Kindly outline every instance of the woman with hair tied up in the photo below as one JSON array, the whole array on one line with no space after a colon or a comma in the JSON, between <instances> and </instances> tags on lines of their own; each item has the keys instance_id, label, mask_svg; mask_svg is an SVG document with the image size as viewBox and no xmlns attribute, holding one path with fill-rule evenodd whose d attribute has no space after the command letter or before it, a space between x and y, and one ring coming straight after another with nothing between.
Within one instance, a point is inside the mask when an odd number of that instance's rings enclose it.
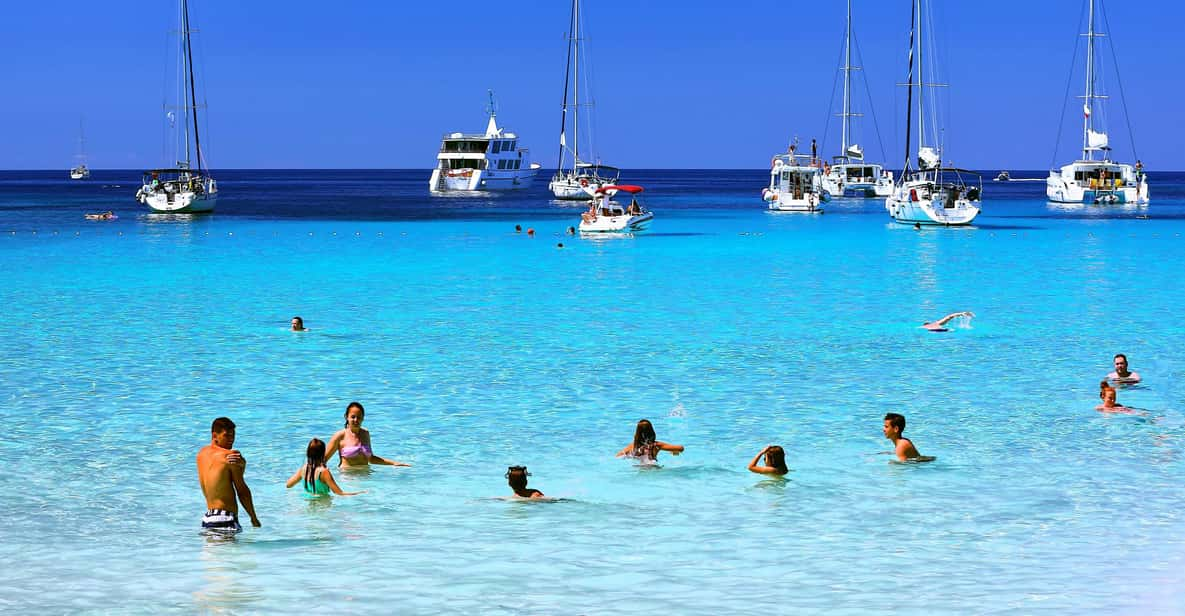
<instances>
[{"instance_id":1,"label":"woman with hair tied up","mask_svg":"<svg viewBox=\"0 0 1185 616\"><path fill-rule=\"evenodd\" d=\"M632 443L627 446L617 453L616 457L631 457L636 458L643 462L655 462L660 451L667 451L675 455L681 454L684 450L683 445L670 444L657 440L655 430L649 420L643 419L638 422Z\"/></svg>"},{"instance_id":2,"label":"woman with hair tied up","mask_svg":"<svg viewBox=\"0 0 1185 616\"><path fill-rule=\"evenodd\" d=\"M410 464L389 459L374 454L371 443L371 437L369 431L361 427L365 416L365 410L359 402L355 401L349 403L344 415L345 427L334 434L328 444L326 454L326 461L335 453L339 453L339 467L359 467L375 464L395 466L410 466Z\"/></svg>"},{"instance_id":3,"label":"woman with hair tied up","mask_svg":"<svg viewBox=\"0 0 1185 616\"><path fill-rule=\"evenodd\" d=\"M303 479L304 492L310 496L325 496L332 492L341 496L348 496L360 494L363 492L345 492L339 487L331 473L325 464L325 443L319 439L313 437L306 448L306 463L289 478L286 484L286 488L291 488Z\"/></svg>"},{"instance_id":4,"label":"woman with hair tied up","mask_svg":"<svg viewBox=\"0 0 1185 616\"><path fill-rule=\"evenodd\" d=\"M789 470L786 465L784 451L782 447L775 445L769 445L759 452L748 465L748 470L755 473L781 476L787 474ZM764 455L765 465L759 465L758 463Z\"/></svg>"}]
</instances>

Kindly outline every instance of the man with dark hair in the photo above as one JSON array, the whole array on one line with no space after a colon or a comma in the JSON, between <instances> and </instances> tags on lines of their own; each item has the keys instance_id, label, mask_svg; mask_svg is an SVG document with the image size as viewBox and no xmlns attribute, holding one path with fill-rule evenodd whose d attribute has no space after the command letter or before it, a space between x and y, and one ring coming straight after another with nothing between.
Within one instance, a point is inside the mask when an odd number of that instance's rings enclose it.
<instances>
[{"instance_id":1,"label":"man with dark hair","mask_svg":"<svg viewBox=\"0 0 1185 616\"><path fill-rule=\"evenodd\" d=\"M917 462L933 461L935 458L931 456L922 456L910 440L902 435L906 425L905 416L895 413L886 413L883 428L885 437L893 442L894 446L893 452L899 461L904 462L910 461Z\"/></svg>"},{"instance_id":2,"label":"man with dark hair","mask_svg":"<svg viewBox=\"0 0 1185 616\"><path fill-rule=\"evenodd\" d=\"M1141 380L1140 374L1128 370L1128 361L1125 355L1121 353L1115 355L1113 359L1115 371L1109 374L1107 378L1112 382L1117 383L1139 383Z\"/></svg>"},{"instance_id":3,"label":"man with dark hair","mask_svg":"<svg viewBox=\"0 0 1185 616\"><path fill-rule=\"evenodd\" d=\"M207 505L207 511L202 520L202 528L239 533L242 529L237 518L239 501L249 515L253 526L262 526L254 510L251 492L244 479L246 462L237 450L232 449L235 438L235 425L228 417L218 417L211 425L212 442L200 450L196 457L199 480Z\"/></svg>"}]
</instances>

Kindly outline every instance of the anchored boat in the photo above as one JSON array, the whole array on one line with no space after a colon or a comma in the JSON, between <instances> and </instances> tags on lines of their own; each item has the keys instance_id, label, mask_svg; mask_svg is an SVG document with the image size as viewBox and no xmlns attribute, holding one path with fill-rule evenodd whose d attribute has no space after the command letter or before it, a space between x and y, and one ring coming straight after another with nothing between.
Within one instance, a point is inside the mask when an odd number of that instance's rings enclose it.
<instances>
[{"instance_id":1,"label":"anchored boat","mask_svg":"<svg viewBox=\"0 0 1185 616\"><path fill-rule=\"evenodd\" d=\"M497 191L522 189L530 186L542 165L531 163L528 149L518 147L518 136L497 125L493 92L489 91L488 118L487 130L481 134L452 133L444 135L437 158L437 165L430 178L430 190L435 193Z\"/></svg>"},{"instance_id":2,"label":"anchored boat","mask_svg":"<svg viewBox=\"0 0 1185 616\"><path fill-rule=\"evenodd\" d=\"M582 232L609 232L638 231L644 229L653 218L653 213L644 207L638 197L643 191L644 187L633 185L605 185L595 191L595 197L590 203L589 210L582 214L582 219L578 229ZM630 195L630 202L628 207L613 199L619 192Z\"/></svg>"},{"instance_id":3,"label":"anchored boat","mask_svg":"<svg viewBox=\"0 0 1185 616\"><path fill-rule=\"evenodd\" d=\"M205 162L200 136L197 93L195 83L191 36L196 31L191 29L187 0L180 0L180 36L179 63L181 90L181 99L175 107L168 108L166 116L176 138L175 145L179 154L174 167L144 171L142 185L136 194L136 200L158 213L204 213L214 210L218 195L217 183L211 176Z\"/></svg>"}]
</instances>

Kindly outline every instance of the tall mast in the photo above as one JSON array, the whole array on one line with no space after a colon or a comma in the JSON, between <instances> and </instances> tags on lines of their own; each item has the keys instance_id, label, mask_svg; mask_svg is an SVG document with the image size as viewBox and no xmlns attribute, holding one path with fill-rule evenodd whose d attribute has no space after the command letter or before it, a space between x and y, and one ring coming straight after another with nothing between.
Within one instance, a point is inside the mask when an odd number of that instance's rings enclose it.
<instances>
[{"instance_id":1,"label":"tall mast","mask_svg":"<svg viewBox=\"0 0 1185 616\"><path fill-rule=\"evenodd\" d=\"M911 166L912 111L913 112L912 100L914 84L914 63L915 31L917 11L916 3L911 2L911 16L908 73L906 85L907 89L907 116L906 120L905 159L901 176L903 181Z\"/></svg>"},{"instance_id":2,"label":"tall mast","mask_svg":"<svg viewBox=\"0 0 1185 616\"><path fill-rule=\"evenodd\" d=\"M573 171L576 172L579 164L579 110L580 106L579 95L579 87L580 79L579 66L581 35L579 8L579 0L574 0L574 8L573 25L575 29L575 39L573 61L574 78L573 83L573 146L574 158Z\"/></svg>"},{"instance_id":3,"label":"tall mast","mask_svg":"<svg viewBox=\"0 0 1185 616\"><path fill-rule=\"evenodd\" d=\"M848 150L848 140L850 116L850 76L852 68L851 65L851 0L847 1L847 15L845 39L844 89L843 98L842 141L841 154L846 157Z\"/></svg>"},{"instance_id":4,"label":"tall mast","mask_svg":"<svg viewBox=\"0 0 1185 616\"><path fill-rule=\"evenodd\" d=\"M563 94L561 124L561 131L559 153L557 161L557 172L562 171L563 167L564 151L566 144L565 131L566 133L566 120L568 104L569 79L572 66L573 39L574 35L574 22L577 0L573 0L572 10L570 13L570 29L568 35L568 48L565 66L565 76L563 90Z\"/></svg>"},{"instance_id":5,"label":"tall mast","mask_svg":"<svg viewBox=\"0 0 1185 616\"><path fill-rule=\"evenodd\" d=\"M189 101L192 111L195 151L197 162L197 171L201 174L202 164L202 158L200 146L199 126L197 109L192 50L190 35L190 29L187 0L182 0L183 21L182 28L182 34L185 47L186 62L188 71L188 87ZM186 150L187 166L191 166L188 144Z\"/></svg>"},{"instance_id":6,"label":"tall mast","mask_svg":"<svg viewBox=\"0 0 1185 616\"><path fill-rule=\"evenodd\" d=\"M1083 159L1088 160L1093 160L1093 150L1090 146L1089 137L1092 126L1092 104L1095 97L1094 90L1094 40L1095 36L1094 29L1094 12L1095 4L1094 0L1089 0L1088 32L1086 71L1086 85L1084 115L1083 148Z\"/></svg>"},{"instance_id":7,"label":"tall mast","mask_svg":"<svg viewBox=\"0 0 1185 616\"><path fill-rule=\"evenodd\" d=\"M926 147L924 108L923 100L925 77L923 62L924 34L922 26L924 20L924 16L921 6L921 0L916 0L917 24L916 23L917 35L917 39L916 43L917 49L918 79L918 131L919 149Z\"/></svg>"}]
</instances>

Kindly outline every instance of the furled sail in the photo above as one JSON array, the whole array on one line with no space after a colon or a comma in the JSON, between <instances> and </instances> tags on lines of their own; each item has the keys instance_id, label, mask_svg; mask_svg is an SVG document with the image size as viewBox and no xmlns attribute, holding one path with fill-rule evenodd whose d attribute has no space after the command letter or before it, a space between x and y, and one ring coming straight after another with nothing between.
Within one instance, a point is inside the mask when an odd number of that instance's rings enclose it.
<instances>
[{"instance_id":1,"label":"furled sail","mask_svg":"<svg viewBox=\"0 0 1185 616\"><path fill-rule=\"evenodd\" d=\"M1090 130L1088 133L1088 147L1095 150L1107 148L1109 143L1107 134Z\"/></svg>"},{"instance_id":2,"label":"furled sail","mask_svg":"<svg viewBox=\"0 0 1185 616\"><path fill-rule=\"evenodd\" d=\"M934 148L926 146L919 149L918 156L919 167L922 169L931 169L939 166L940 161L940 157Z\"/></svg>"}]
</instances>

